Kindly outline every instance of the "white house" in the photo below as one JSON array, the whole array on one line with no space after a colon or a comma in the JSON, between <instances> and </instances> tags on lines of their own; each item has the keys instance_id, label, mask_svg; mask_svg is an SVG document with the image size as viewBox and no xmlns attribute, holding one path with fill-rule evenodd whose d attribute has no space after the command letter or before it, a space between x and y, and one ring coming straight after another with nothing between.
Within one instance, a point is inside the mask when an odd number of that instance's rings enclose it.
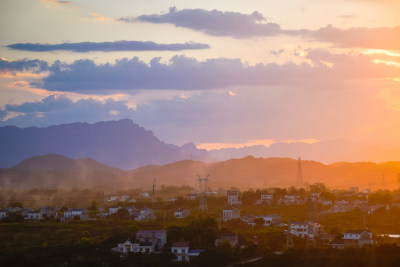
<instances>
[{"instance_id":1,"label":"white house","mask_svg":"<svg viewBox=\"0 0 400 267\"><path fill-rule=\"evenodd\" d=\"M110 215L115 214L119 211L118 210L122 209L122 207L120 206L111 206L113 207L109 207L109 213Z\"/></svg>"},{"instance_id":2,"label":"white house","mask_svg":"<svg viewBox=\"0 0 400 267\"><path fill-rule=\"evenodd\" d=\"M185 261L189 262L190 261L190 257L197 256L199 256L200 253L204 251L205 250L194 250L189 249L189 242L173 242L171 246L171 251L176 257L176 261Z\"/></svg>"},{"instance_id":3,"label":"white house","mask_svg":"<svg viewBox=\"0 0 400 267\"><path fill-rule=\"evenodd\" d=\"M174 212L174 216L178 219L182 219L186 217L190 214L190 210L186 209L178 209L178 210Z\"/></svg>"},{"instance_id":4,"label":"white house","mask_svg":"<svg viewBox=\"0 0 400 267\"><path fill-rule=\"evenodd\" d=\"M271 204L273 200L273 194L261 194L260 199L256 201L257 206L258 205L263 204Z\"/></svg>"},{"instance_id":5,"label":"white house","mask_svg":"<svg viewBox=\"0 0 400 267\"><path fill-rule=\"evenodd\" d=\"M222 219L224 221L226 221L234 219L239 219L240 217L240 210L236 208L228 208L223 210Z\"/></svg>"},{"instance_id":6,"label":"white house","mask_svg":"<svg viewBox=\"0 0 400 267\"><path fill-rule=\"evenodd\" d=\"M8 210L7 209L4 209L0 210L0 219L3 219L7 217L8 215Z\"/></svg>"},{"instance_id":7,"label":"white house","mask_svg":"<svg viewBox=\"0 0 400 267\"><path fill-rule=\"evenodd\" d=\"M349 231L345 232L343 238L342 238L345 246L358 246L360 247L364 245L370 245L374 244L374 242L372 238L372 232L371 232L367 230L356 230L352 231Z\"/></svg>"},{"instance_id":8,"label":"white house","mask_svg":"<svg viewBox=\"0 0 400 267\"><path fill-rule=\"evenodd\" d=\"M264 226L277 225L281 223L282 223L282 217L276 214L271 214L269 215L256 215L256 218L262 218L264 221Z\"/></svg>"},{"instance_id":9,"label":"white house","mask_svg":"<svg viewBox=\"0 0 400 267\"><path fill-rule=\"evenodd\" d=\"M25 220L32 221L39 221L43 219L42 213L39 211L33 211L29 212L27 216L26 215Z\"/></svg>"},{"instance_id":10,"label":"white house","mask_svg":"<svg viewBox=\"0 0 400 267\"><path fill-rule=\"evenodd\" d=\"M86 209L69 209L64 212L64 220L68 220L73 219L77 216L81 219L79 220L88 220L89 218L89 211Z\"/></svg>"},{"instance_id":11,"label":"white house","mask_svg":"<svg viewBox=\"0 0 400 267\"><path fill-rule=\"evenodd\" d=\"M154 216L154 211L152 209L148 208L143 208L145 209L140 210L139 216L135 217L135 220L140 221L146 221L155 220L156 218L156 216Z\"/></svg>"},{"instance_id":12,"label":"white house","mask_svg":"<svg viewBox=\"0 0 400 267\"><path fill-rule=\"evenodd\" d=\"M295 236L299 236L303 238L306 237L313 239L317 236L318 236L320 229L321 226L317 223L315 223L311 221L307 221L305 222L290 222L290 233Z\"/></svg>"},{"instance_id":13,"label":"white house","mask_svg":"<svg viewBox=\"0 0 400 267\"><path fill-rule=\"evenodd\" d=\"M239 194L240 194L238 190L228 190L227 193L227 199L228 205L237 205L241 204L241 201L239 201Z\"/></svg>"},{"instance_id":14,"label":"white house","mask_svg":"<svg viewBox=\"0 0 400 267\"><path fill-rule=\"evenodd\" d=\"M296 195L285 195L284 199L284 203L287 205L291 205L298 204L298 200L300 199L300 196Z\"/></svg>"},{"instance_id":15,"label":"white house","mask_svg":"<svg viewBox=\"0 0 400 267\"><path fill-rule=\"evenodd\" d=\"M123 253L130 253L128 252L137 253L141 253L145 254L154 253L155 251L154 243L146 241L136 240L133 243L128 240L123 243L119 244L118 245L116 251Z\"/></svg>"}]
</instances>

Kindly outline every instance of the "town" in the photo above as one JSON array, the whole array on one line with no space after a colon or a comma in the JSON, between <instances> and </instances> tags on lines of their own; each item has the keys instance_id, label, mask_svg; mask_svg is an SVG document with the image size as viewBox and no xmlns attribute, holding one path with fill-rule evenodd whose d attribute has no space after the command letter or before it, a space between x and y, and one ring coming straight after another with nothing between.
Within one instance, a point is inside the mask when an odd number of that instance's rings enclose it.
<instances>
[{"instance_id":1,"label":"town","mask_svg":"<svg viewBox=\"0 0 400 267\"><path fill-rule=\"evenodd\" d=\"M400 245L400 190L380 190L374 191L352 187L345 190L328 189L322 182L303 187L253 189L242 191L236 188L212 190L206 186L208 178L198 177L198 188L182 187L179 191L180 195L165 199L165 193L175 190L164 186L156 191L155 183L150 191L136 190L104 195L103 193L92 194L86 193L88 199L92 199L89 206L79 206L79 202L69 202L73 207L63 205L58 207L45 206L33 208L27 208L23 202L13 201L0 210L1 245L11 248L17 244L10 244L19 240L27 247L42 244L52 246L66 242L70 245L73 240L82 246L95 247L110 257L117 257L118 261L128 261L133 257L145 257L145 255L155 255L152 260L157 259L162 262L195 264L203 261L216 251L232 254L220 260L225 264L249 264L263 261L263 249L271 250L276 256L295 249L330 249L345 251L351 248L373 247L391 243ZM37 231L47 233L39 236ZM70 236L71 240L61 240Z\"/></svg>"}]
</instances>

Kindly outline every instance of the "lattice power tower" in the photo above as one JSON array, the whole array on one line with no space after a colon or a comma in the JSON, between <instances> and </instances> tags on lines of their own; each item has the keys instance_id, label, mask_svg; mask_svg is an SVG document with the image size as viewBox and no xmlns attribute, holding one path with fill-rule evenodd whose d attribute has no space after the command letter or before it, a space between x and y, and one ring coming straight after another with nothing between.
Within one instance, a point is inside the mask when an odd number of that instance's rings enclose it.
<instances>
[{"instance_id":1,"label":"lattice power tower","mask_svg":"<svg viewBox=\"0 0 400 267\"><path fill-rule=\"evenodd\" d=\"M202 178L198 175L196 176L198 177L197 181L199 185L200 199L199 206L199 210L202 211L207 211L208 209L206 197L206 195L208 187L208 183L209 179L208 180L209 175L208 174L206 178Z\"/></svg>"},{"instance_id":2,"label":"lattice power tower","mask_svg":"<svg viewBox=\"0 0 400 267\"><path fill-rule=\"evenodd\" d=\"M303 178L301 164L301 157L298 157L298 166L297 179L296 184L297 188L301 188L303 185Z\"/></svg>"}]
</instances>

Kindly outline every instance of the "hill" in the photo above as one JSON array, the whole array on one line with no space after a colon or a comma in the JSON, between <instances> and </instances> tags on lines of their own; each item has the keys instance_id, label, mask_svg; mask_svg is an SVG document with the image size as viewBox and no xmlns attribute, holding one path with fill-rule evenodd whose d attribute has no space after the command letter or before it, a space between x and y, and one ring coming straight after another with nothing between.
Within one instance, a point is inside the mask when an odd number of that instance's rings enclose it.
<instances>
[{"instance_id":1,"label":"hill","mask_svg":"<svg viewBox=\"0 0 400 267\"><path fill-rule=\"evenodd\" d=\"M4 189L25 189L54 187L67 188L84 188L104 190L108 192L114 192L119 189L136 188L150 189L154 178L157 178L157 185L173 185L178 186L185 185L196 187L197 174L203 177L210 175L210 181L209 185L211 189L237 187L243 189L273 187L289 187L296 184L298 161L290 158L259 158L249 157L218 162L210 163L189 160L179 161L163 165L150 165L127 171L122 170L101 164L91 159L70 159L57 155L48 155L37 157L33 157L24 161L12 168L6 169L0 169L0 186ZM400 171L400 162L387 162L379 164L367 162L360 162L356 163L342 162L327 165L314 161L302 161L302 172L305 183L309 184L321 182L330 187L343 189L353 186L375 189L386 187L390 189L397 188L397 176Z\"/></svg>"}]
</instances>

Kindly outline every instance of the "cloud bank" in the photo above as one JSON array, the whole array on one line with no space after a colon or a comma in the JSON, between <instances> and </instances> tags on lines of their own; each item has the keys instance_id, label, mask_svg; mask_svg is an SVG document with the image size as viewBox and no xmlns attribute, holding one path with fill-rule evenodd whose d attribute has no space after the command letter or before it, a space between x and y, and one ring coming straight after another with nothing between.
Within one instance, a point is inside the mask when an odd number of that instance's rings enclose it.
<instances>
[{"instance_id":1,"label":"cloud bank","mask_svg":"<svg viewBox=\"0 0 400 267\"><path fill-rule=\"evenodd\" d=\"M298 65L291 62L279 65L273 63L250 66L237 59L216 58L202 61L184 56L175 56L167 62L162 62L161 58L153 58L149 64L137 58L117 60L115 64L98 64L90 60L78 60L69 65L58 61L50 67L50 74L42 80L43 84L34 84L32 85L52 91L66 91L86 93L95 93L101 90L126 90L151 89L200 90L231 88L237 86L291 85L308 83L319 84L334 83L338 80L365 79L382 79L398 77L398 67L384 64L375 64L370 56L355 54L330 54L325 50L308 50L306 58L310 63Z\"/></svg>"},{"instance_id":2,"label":"cloud bank","mask_svg":"<svg viewBox=\"0 0 400 267\"><path fill-rule=\"evenodd\" d=\"M180 51L184 50L207 49L210 47L208 44L196 43L191 42L170 44L160 44L148 41L149 42L135 41L116 41L112 42L90 42L68 43L57 44L21 43L11 44L6 47L16 50L39 52L45 52L61 50L68 51L85 53L84 52L100 51L102 52L125 51Z\"/></svg>"}]
</instances>

